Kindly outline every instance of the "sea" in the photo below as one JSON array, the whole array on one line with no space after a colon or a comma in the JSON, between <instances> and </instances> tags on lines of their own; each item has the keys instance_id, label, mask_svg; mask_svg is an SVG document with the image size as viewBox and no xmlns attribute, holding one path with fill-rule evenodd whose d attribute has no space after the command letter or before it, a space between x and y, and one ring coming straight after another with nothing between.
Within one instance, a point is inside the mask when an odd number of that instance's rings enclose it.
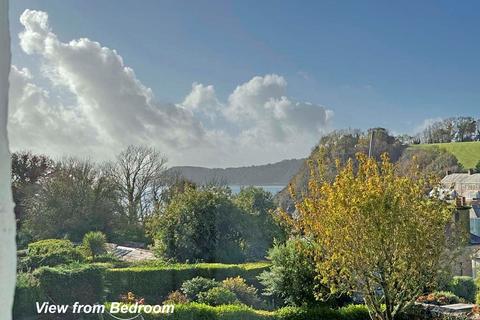
<instances>
[{"instance_id":1,"label":"sea","mask_svg":"<svg viewBox=\"0 0 480 320\"><path fill-rule=\"evenodd\" d=\"M285 186L275 185L258 185L254 187L256 187L261 188L273 194L274 195L281 191ZM233 194L236 194L240 192L241 188L246 187L248 186L240 185L229 185L229 187L232 191Z\"/></svg>"}]
</instances>

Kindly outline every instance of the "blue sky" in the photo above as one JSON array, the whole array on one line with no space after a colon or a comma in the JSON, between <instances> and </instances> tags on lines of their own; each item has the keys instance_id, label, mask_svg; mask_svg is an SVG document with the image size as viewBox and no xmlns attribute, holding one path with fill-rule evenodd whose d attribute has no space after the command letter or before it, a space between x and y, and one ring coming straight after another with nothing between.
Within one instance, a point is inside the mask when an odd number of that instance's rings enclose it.
<instances>
[{"instance_id":1,"label":"blue sky","mask_svg":"<svg viewBox=\"0 0 480 320\"><path fill-rule=\"evenodd\" d=\"M261 1L39 1L11 1L11 26L13 37L13 64L39 71L38 58L21 51L16 34L24 29L18 19L26 8L48 12L50 25L60 40L64 42L85 37L117 51L134 71L141 82L152 89L158 101L176 103L183 100L194 82L215 86L215 94L224 102L236 87L257 75L276 74L284 77L288 84L288 96L297 101L305 101L326 107L334 113L331 126L335 128L384 126L398 133L412 133L426 119L462 115L480 116L480 2L474 1Z\"/></svg>"}]
</instances>

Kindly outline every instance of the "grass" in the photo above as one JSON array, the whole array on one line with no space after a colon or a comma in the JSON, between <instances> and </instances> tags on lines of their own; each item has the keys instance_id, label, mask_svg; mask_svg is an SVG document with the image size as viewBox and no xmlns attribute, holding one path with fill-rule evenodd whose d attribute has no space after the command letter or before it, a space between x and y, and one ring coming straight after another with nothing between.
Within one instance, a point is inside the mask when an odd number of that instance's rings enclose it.
<instances>
[{"instance_id":1,"label":"grass","mask_svg":"<svg viewBox=\"0 0 480 320\"><path fill-rule=\"evenodd\" d=\"M477 141L473 142L460 142L448 143L426 144L413 145L409 148L430 148L436 146L440 148L444 149L453 154L459 161L465 169L474 168L480 159L480 142Z\"/></svg>"}]
</instances>

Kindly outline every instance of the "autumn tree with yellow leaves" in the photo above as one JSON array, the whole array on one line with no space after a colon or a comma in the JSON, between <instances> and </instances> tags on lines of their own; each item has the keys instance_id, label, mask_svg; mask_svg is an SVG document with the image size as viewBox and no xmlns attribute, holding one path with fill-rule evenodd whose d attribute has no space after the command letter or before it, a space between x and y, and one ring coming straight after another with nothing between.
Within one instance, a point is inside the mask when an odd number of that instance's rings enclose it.
<instances>
[{"instance_id":1,"label":"autumn tree with yellow leaves","mask_svg":"<svg viewBox=\"0 0 480 320\"><path fill-rule=\"evenodd\" d=\"M379 162L360 153L355 161L351 160L339 169L338 174L333 182L323 179L321 164L315 167L310 179L308 191L297 204L297 213L292 223L304 237L313 241L318 280L329 287L331 292L356 292L362 295L373 319L394 320L427 289L433 287L437 279L438 271L442 268L448 245L446 229L451 227L452 217L452 208L449 204L427 196L427 192L432 186L432 180L417 174L402 176L396 174L395 166L385 154Z\"/></svg>"}]
</instances>

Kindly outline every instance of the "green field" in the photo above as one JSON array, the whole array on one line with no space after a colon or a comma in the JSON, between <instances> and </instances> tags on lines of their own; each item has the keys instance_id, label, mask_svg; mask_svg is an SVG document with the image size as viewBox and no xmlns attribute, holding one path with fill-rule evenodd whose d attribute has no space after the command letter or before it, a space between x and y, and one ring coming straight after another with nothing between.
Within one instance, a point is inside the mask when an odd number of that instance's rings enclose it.
<instances>
[{"instance_id":1,"label":"green field","mask_svg":"<svg viewBox=\"0 0 480 320\"><path fill-rule=\"evenodd\" d=\"M459 161L464 167L465 169L474 168L477 163L480 159L480 142L457 142L453 143L428 144L412 145L411 148L427 148L437 146L448 151L457 157Z\"/></svg>"}]
</instances>

